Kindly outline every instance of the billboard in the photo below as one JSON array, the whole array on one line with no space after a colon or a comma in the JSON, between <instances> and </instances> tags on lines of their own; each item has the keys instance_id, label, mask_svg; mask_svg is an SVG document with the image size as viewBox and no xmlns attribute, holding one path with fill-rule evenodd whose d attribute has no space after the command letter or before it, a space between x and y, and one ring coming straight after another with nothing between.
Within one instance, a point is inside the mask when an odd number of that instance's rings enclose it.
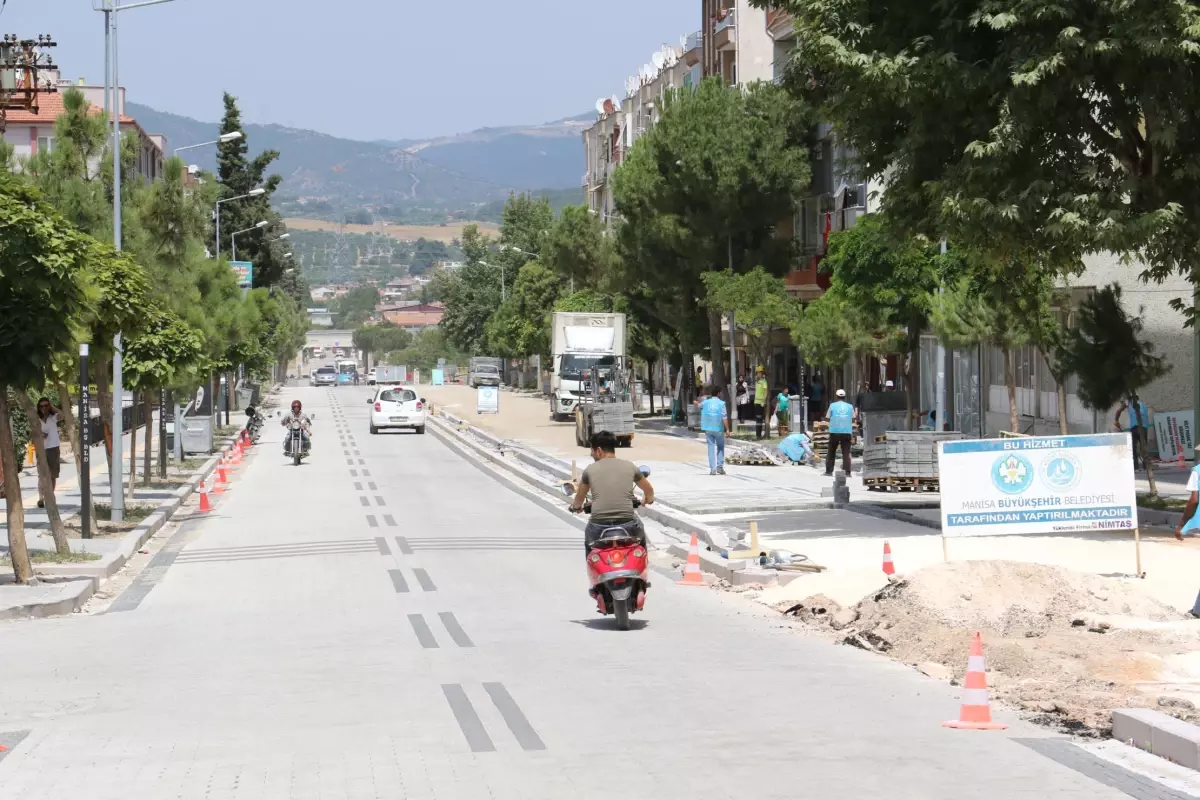
<instances>
[{"instance_id":1,"label":"billboard","mask_svg":"<svg viewBox=\"0 0 1200 800\"><path fill-rule=\"evenodd\" d=\"M1137 526L1137 503L1129 433L938 442L943 536L950 537L1037 534L1106 530L1136 530Z\"/></svg>"},{"instance_id":2,"label":"billboard","mask_svg":"<svg viewBox=\"0 0 1200 800\"><path fill-rule=\"evenodd\" d=\"M237 278L239 287L244 288L248 288L252 287L253 279L253 266L252 262L240 261L230 261L229 263Z\"/></svg>"}]
</instances>

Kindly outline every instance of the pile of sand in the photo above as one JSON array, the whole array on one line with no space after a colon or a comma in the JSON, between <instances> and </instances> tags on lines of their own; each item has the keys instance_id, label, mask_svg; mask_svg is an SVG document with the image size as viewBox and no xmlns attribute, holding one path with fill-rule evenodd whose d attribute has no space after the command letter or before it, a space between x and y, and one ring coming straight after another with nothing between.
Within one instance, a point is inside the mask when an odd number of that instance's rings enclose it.
<instances>
[{"instance_id":1,"label":"pile of sand","mask_svg":"<svg viewBox=\"0 0 1200 800\"><path fill-rule=\"evenodd\" d=\"M1155 707L1184 719L1200 722L1200 674L1180 676L1181 657L1200 648L1200 625L1146 594L1136 580L1087 575L1058 567L1006 561L966 561L937 565L913 573L844 610L822 594L781 609L811 624L837 631L836 636L845 643L884 654L936 676L962 682L970 638L975 631L982 631L993 699L1019 706L1063 727L1106 735L1111 726L1111 709L1132 706Z\"/></svg>"}]
</instances>

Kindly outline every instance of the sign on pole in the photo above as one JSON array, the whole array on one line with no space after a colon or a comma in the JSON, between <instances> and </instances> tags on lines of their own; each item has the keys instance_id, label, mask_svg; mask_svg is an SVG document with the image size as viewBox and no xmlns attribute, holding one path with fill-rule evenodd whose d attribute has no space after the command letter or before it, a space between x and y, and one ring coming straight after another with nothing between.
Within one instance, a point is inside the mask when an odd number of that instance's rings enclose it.
<instances>
[{"instance_id":1,"label":"sign on pole","mask_svg":"<svg viewBox=\"0 0 1200 800\"><path fill-rule=\"evenodd\" d=\"M1195 451L1194 411L1157 412L1154 415L1154 425L1156 429L1159 459L1163 461L1174 461L1182 454L1184 460L1193 460Z\"/></svg>"},{"instance_id":2,"label":"sign on pole","mask_svg":"<svg viewBox=\"0 0 1200 800\"><path fill-rule=\"evenodd\" d=\"M431 379L432 385L439 386L444 385L445 382L444 369L433 369L431 375Z\"/></svg>"},{"instance_id":3,"label":"sign on pole","mask_svg":"<svg viewBox=\"0 0 1200 800\"><path fill-rule=\"evenodd\" d=\"M1070 436L946 441L938 443L943 537L954 537L1064 533L1086 531L1134 531L1137 544L1140 576L1140 542L1130 436L1127 432Z\"/></svg>"},{"instance_id":4,"label":"sign on pole","mask_svg":"<svg viewBox=\"0 0 1200 800\"><path fill-rule=\"evenodd\" d=\"M230 261L230 265L233 270L238 281L238 286L242 288L248 288L252 287L253 281L253 266L252 262L240 261Z\"/></svg>"},{"instance_id":5,"label":"sign on pole","mask_svg":"<svg viewBox=\"0 0 1200 800\"><path fill-rule=\"evenodd\" d=\"M493 386L481 386L477 387L477 414L499 413L499 387Z\"/></svg>"}]
</instances>

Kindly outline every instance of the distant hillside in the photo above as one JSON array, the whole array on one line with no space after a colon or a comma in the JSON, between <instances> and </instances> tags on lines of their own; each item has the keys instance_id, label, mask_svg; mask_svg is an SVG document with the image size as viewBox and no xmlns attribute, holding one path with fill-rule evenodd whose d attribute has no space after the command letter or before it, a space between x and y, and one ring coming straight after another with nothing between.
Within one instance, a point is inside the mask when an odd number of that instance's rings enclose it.
<instances>
[{"instance_id":1,"label":"distant hillside","mask_svg":"<svg viewBox=\"0 0 1200 800\"><path fill-rule=\"evenodd\" d=\"M277 199L284 212L329 217L366 207L390 220L414 223L435 222L445 218L472 218L474 210L505 199L512 190L551 189L577 189L585 166L581 134L591 115L534 126L484 129L463 135L432 140L392 142L367 142L343 139L307 130L274 125L245 125L251 154L273 147L282 153L275 170L285 178ZM215 139L218 123L207 123L129 102L128 110L147 131L166 135L169 148ZM188 151L189 161L209 170L215 170L215 147Z\"/></svg>"}]
</instances>

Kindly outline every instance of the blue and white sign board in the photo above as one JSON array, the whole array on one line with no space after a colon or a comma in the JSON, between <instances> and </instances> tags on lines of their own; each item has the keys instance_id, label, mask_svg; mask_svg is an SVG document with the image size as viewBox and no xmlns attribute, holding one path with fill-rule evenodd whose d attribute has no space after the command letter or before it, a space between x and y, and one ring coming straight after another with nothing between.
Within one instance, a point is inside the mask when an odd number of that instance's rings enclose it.
<instances>
[{"instance_id":1,"label":"blue and white sign board","mask_svg":"<svg viewBox=\"0 0 1200 800\"><path fill-rule=\"evenodd\" d=\"M952 537L1058 533L1105 530L1134 532L1138 528L1136 497L1129 433L1116 433L1069 436L947 441L939 442L939 465L943 536Z\"/></svg>"},{"instance_id":2,"label":"blue and white sign board","mask_svg":"<svg viewBox=\"0 0 1200 800\"><path fill-rule=\"evenodd\" d=\"M432 385L440 386L445 384L444 370L440 369L432 369L431 376Z\"/></svg>"},{"instance_id":3,"label":"blue and white sign board","mask_svg":"<svg viewBox=\"0 0 1200 800\"><path fill-rule=\"evenodd\" d=\"M500 394L499 387L493 386L481 386L477 388L477 414L492 413L499 413Z\"/></svg>"}]
</instances>

